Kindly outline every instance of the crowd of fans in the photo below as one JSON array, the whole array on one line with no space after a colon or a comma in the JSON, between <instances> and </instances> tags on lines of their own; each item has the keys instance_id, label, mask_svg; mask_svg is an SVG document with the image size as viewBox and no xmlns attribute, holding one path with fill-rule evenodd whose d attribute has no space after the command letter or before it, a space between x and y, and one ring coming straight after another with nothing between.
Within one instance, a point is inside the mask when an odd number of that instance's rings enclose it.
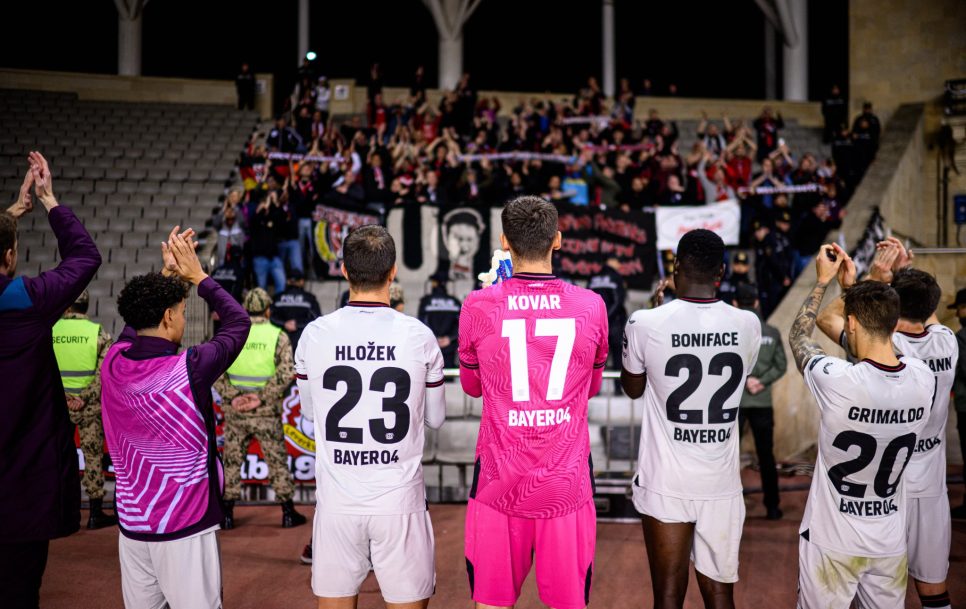
<instances>
[{"instance_id":1,"label":"crowd of fans","mask_svg":"<svg viewBox=\"0 0 966 609\"><path fill-rule=\"evenodd\" d=\"M617 96L608 100L593 76L568 99L523 99L503 117L499 99L480 96L468 73L435 104L429 102L423 68L416 70L407 94L397 99L387 99L379 66L374 64L367 86L366 114L337 121L330 115L331 88L325 76L315 76L310 62L305 62L286 109L268 133L252 139L239 161L245 187L231 193L215 223L219 231L219 257L228 254L228 244L245 247L258 286L284 289L286 272L310 272L312 215L318 203L383 215L393 206L429 204L440 206L499 206L516 195L536 194L555 202L634 210L673 205L706 205L737 198L742 208L742 247L757 250L768 263L758 270L758 282L774 293L765 299L774 303L821 244L828 230L839 226L849 197L873 158L878 145L879 123L868 104L850 130L844 122L845 103L836 104L837 88L823 105L831 154L824 157L792 149L782 136L783 118L767 106L754 120L702 118L694 141L682 141L677 123L652 109L643 120L635 118L636 93L627 79L621 79Z\"/></svg>"}]
</instances>

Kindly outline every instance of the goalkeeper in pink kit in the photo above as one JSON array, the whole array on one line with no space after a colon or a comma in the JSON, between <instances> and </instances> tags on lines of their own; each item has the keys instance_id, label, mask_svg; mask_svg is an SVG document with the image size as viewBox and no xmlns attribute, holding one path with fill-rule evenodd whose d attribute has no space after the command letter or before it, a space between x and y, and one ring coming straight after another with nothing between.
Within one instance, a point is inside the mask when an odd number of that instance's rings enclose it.
<instances>
[{"instance_id":1,"label":"goalkeeper in pink kit","mask_svg":"<svg viewBox=\"0 0 966 609\"><path fill-rule=\"evenodd\" d=\"M514 606L534 560L540 599L554 609L581 609L589 603L595 546L596 516L593 500L594 488L587 419L588 399L599 391L608 348L608 328L605 304L597 294L561 281L551 274L551 255L561 244L556 207L538 197L521 197L507 203L502 213L502 246L512 254L513 277L490 288L475 291L466 298L460 315L459 338L460 380L466 394L483 398L483 411L476 451L475 471L466 514L465 553L471 591L478 608Z\"/></svg>"}]
</instances>

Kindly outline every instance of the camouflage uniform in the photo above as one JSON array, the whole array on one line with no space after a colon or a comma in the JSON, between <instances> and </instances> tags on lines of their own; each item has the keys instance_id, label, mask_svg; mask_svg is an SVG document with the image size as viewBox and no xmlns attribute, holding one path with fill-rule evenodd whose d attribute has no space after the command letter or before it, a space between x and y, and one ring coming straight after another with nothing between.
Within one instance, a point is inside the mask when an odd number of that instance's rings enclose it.
<instances>
[{"instance_id":1,"label":"camouflage uniform","mask_svg":"<svg viewBox=\"0 0 966 609\"><path fill-rule=\"evenodd\" d=\"M85 462L83 483L88 495L91 499L101 499L105 496L103 471L104 437L100 398L101 384L100 369L107 349L111 343L111 335L100 325L97 343L97 359L96 372L93 382L78 395L84 402L84 407L78 411L69 411L70 421L78 426L81 446ZM68 310L63 316L64 319L88 319L87 315Z\"/></svg>"},{"instance_id":2,"label":"camouflage uniform","mask_svg":"<svg viewBox=\"0 0 966 609\"><path fill-rule=\"evenodd\" d=\"M216 382L215 388L222 397L222 409L225 417L223 462L225 467L225 483L224 500L229 501L239 500L241 491L241 465L245 461L249 444L252 438L257 438L269 468L271 483L278 500L283 502L292 499L295 490L288 464L282 424L282 400L295 375L293 353L287 333L281 332L276 343L275 360L276 370L275 375L257 394L262 404L255 409L242 413L235 411L231 406L232 399L246 393L230 383L226 373ZM251 316L252 324L270 323L265 316Z\"/></svg>"}]
</instances>

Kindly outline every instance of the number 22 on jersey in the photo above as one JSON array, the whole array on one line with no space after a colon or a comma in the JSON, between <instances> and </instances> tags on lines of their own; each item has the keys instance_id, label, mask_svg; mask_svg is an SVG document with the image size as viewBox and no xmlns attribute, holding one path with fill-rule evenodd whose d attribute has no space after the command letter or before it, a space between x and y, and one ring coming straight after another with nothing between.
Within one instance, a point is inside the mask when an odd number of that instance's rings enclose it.
<instances>
[{"instance_id":1,"label":"number 22 on jersey","mask_svg":"<svg viewBox=\"0 0 966 609\"><path fill-rule=\"evenodd\" d=\"M556 337L556 343L550 368L548 385L546 396L546 401L558 401L562 399L567 373L576 336L574 318L535 319L534 336L538 338L545 337ZM524 402L530 400L530 391L529 380L530 372L527 348L527 319L504 319L502 323L502 337L509 339L510 366L512 397L513 402Z\"/></svg>"}]
</instances>

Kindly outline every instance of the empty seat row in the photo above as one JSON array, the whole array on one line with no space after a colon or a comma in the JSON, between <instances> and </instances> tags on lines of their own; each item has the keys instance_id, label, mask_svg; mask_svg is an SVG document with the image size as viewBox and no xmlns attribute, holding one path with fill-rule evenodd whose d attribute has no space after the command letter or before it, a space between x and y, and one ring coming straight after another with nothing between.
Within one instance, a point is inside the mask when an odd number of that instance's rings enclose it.
<instances>
[{"instance_id":1,"label":"empty seat row","mask_svg":"<svg viewBox=\"0 0 966 609\"><path fill-rule=\"evenodd\" d=\"M90 156L74 157L59 155L45 155L53 168L78 167L87 167L107 169L111 168L130 169L149 169L153 168L166 170L183 169L187 170L196 169L205 169L222 172L230 172L237 158L237 154L232 154L216 151L199 159L186 157L180 154L176 158L144 159L115 158ZM26 167L27 154L21 155L0 155L0 164L14 167L18 176Z\"/></svg>"},{"instance_id":2,"label":"empty seat row","mask_svg":"<svg viewBox=\"0 0 966 609\"><path fill-rule=\"evenodd\" d=\"M216 175L223 179L229 175L228 171L220 171L204 168L190 169L172 168L174 169L154 168L150 169L137 167L128 169L112 167L105 168L97 167L66 167L58 170L58 176L67 179L104 180L118 180L118 192L137 192L137 189L131 190L123 190L124 181L155 181L159 182L163 180L176 181L192 181L201 182L217 179ZM16 177L16 167L1 167L0 172L0 178Z\"/></svg>"},{"instance_id":3,"label":"empty seat row","mask_svg":"<svg viewBox=\"0 0 966 609\"><path fill-rule=\"evenodd\" d=\"M71 180L67 179L59 180L55 179L54 186L58 191L65 192L85 193L133 195L138 193L170 195L192 195L210 197L216 197L224 192L224 183L220 181L184 182L167 180L161 181L125 181L103 180ZM14 177L3 179L3 187L5 191L18 190L22 182L21 178Z\"/></svg>"}]
</instances>

